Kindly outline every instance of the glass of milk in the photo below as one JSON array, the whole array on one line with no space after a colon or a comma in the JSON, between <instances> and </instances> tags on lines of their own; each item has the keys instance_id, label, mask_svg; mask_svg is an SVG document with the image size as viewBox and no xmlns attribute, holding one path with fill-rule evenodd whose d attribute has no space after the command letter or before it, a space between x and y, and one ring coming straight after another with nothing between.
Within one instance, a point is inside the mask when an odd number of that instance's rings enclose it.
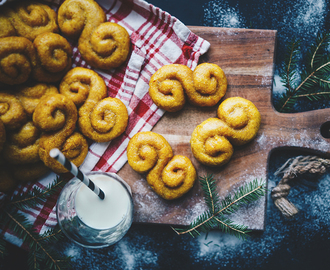
<instances>
[{"instance_id":1,"label":"glass of milk","mask_svg":"<svg viewBox=\"0 0 330 270\"><path fill-rule=\"evenodd\" d=\"M103 201L79 179L74 178L67 183L61 192L57 202L56 212L58 222L62 230L67 237L82 246L90 248L99 248L109 246L119 241L124 236L131 226L133 219L133 203L131 190L128 184L117 175L112 173L98 172L91 172L86 174L93 183L106 193Z\"/></svg>"}]
</instances>

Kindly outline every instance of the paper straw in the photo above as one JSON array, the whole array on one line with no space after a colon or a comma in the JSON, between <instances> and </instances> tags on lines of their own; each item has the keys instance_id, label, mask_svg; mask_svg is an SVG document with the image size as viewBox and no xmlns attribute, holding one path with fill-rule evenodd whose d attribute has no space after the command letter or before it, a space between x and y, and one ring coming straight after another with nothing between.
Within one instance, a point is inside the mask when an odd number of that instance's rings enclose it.
<instances>
[{"instance_id":1,"label":"paper straw","mask_svg":"<svg viewBox=\"0 0 330 270\"><path fill-rule=\"evenodd\" d=\"M59 162L75 176L91 189L99 198L103 200L105 196L104 192L97 186L81 171L69 160L61 153L59 149L55 148L54 148L50 150L49 154L51 157L55 159Z\"/></svg>"}]
</instances>

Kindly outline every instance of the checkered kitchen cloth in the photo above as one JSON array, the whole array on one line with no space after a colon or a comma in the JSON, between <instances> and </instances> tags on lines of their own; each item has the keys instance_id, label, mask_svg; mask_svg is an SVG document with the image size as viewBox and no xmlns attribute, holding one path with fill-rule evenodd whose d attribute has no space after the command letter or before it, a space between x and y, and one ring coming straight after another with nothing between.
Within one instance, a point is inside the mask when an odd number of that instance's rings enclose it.
<instances>
[{"instance_id":1,"label":"checkered kitchen cloth","mask_svg":"<svg viewBox=\"0 0 330 270\"><path fill-rule=\"evenodd\" d=\"M151 130L165 112L158 108L152 101L148 93L148 85L150 77L163 65L175 63L184 64L192 69L196 67L200 56L206 52L210 45L207 41L194 34L181 22L176 18L156 7L141 0L98 0L99 4L103 7L107 15L107 20L118 23L126 28L130 35L132 46L131 54L126 63L117 69L108 71L94 70L101 75L107 84L109 96L121 99L129 110L129 122L125 133L116 139L108 143L92 143L88 154L80 169L85 172L94 171L117 172L127 162L126 149L129 139L138 132ZM39 233L43 233L57 224L55 208L57 196L53 196L44 204L32 209L27 209L23 212ZM77 48L77 44L73 44L73 66L78 66L90 68L81 57ZM24 248L24 243L11 234L8 230L4 229L2 233L7 241ZM35 184L42 189L54 180L55 174L51 173ZM56 11L62 2L58 0L47 0ZM21 192L32 188L33 184L19 187L15 192Z\"/></svg>"}]
</instances>

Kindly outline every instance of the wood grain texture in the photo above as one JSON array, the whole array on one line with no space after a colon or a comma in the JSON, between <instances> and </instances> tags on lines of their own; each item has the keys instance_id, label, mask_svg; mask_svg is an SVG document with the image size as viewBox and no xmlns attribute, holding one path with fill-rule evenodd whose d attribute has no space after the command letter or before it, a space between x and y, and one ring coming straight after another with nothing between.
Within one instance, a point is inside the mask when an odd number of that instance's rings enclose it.
<instances>
[{"instance_id":1,"label":"wood grain texture","mask_svg":"<svg viewBox=\"0 0 330 270\"><path fill-rule=\"evenodd\" d=\"M293 114L282 114L275 111L272 105L271 94L273 78L276 31L268 30L231 29L190 26L191 30L211 43L210 50L200 58L200 62L209 62L218 64L224 71L228 80L228 89L224 99L235 96L243 97L253 102L261 113L261 126L256 138L248 144L240 147L235 147L233 156L228 164L220 168L212 168L202 165L193 157L189 143L191 133L198 124L211 117L216 117L216 110L219 105L209 108L197 108L187 103L181 112L173 113L166 113L153 129L153 131L163 135L172 146L174 154L181 154L190 158L197 170L199 176L204 176L209 173L213 173L217 180L218 192L223 197L227 195L242 185L251 181L256 178L267 180L268 157L272 150L279 147L301 147L327 153L329 146L329 140L324 138L320 134L320 126L330 119L330 109ZM134 172L126 163L118 174L129 183L132 188L135 206L135 222L180 225L187 225L206 209L199 183L197 182L191 191L181 198L174 201L166 201L157 196L146 183L145 176ZM266 198L262 199L240 210L233 218L238 223L246 225L251 229L258 230L264 230Z\"/></svg>"}]
</instances>

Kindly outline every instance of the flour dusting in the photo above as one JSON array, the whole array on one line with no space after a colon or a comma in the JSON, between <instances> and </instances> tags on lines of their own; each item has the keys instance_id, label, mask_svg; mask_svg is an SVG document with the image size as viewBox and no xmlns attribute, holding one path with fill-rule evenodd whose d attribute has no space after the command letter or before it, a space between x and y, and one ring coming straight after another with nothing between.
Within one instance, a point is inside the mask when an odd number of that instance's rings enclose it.
<instances>
[{"instance_id":1,"label":"flour dusting","mask_svg":"<svg viewBox=\"0 0 330 270\"><path fill-rule=\"evenodd\" d=\"M205 5L204 10L204 24L211 24L212 26L219 27L240 28L244 27L244 22L242 17L238 12L236 7L232 7L225 1L211 1Z\"/></svg>"}]
</instances>

